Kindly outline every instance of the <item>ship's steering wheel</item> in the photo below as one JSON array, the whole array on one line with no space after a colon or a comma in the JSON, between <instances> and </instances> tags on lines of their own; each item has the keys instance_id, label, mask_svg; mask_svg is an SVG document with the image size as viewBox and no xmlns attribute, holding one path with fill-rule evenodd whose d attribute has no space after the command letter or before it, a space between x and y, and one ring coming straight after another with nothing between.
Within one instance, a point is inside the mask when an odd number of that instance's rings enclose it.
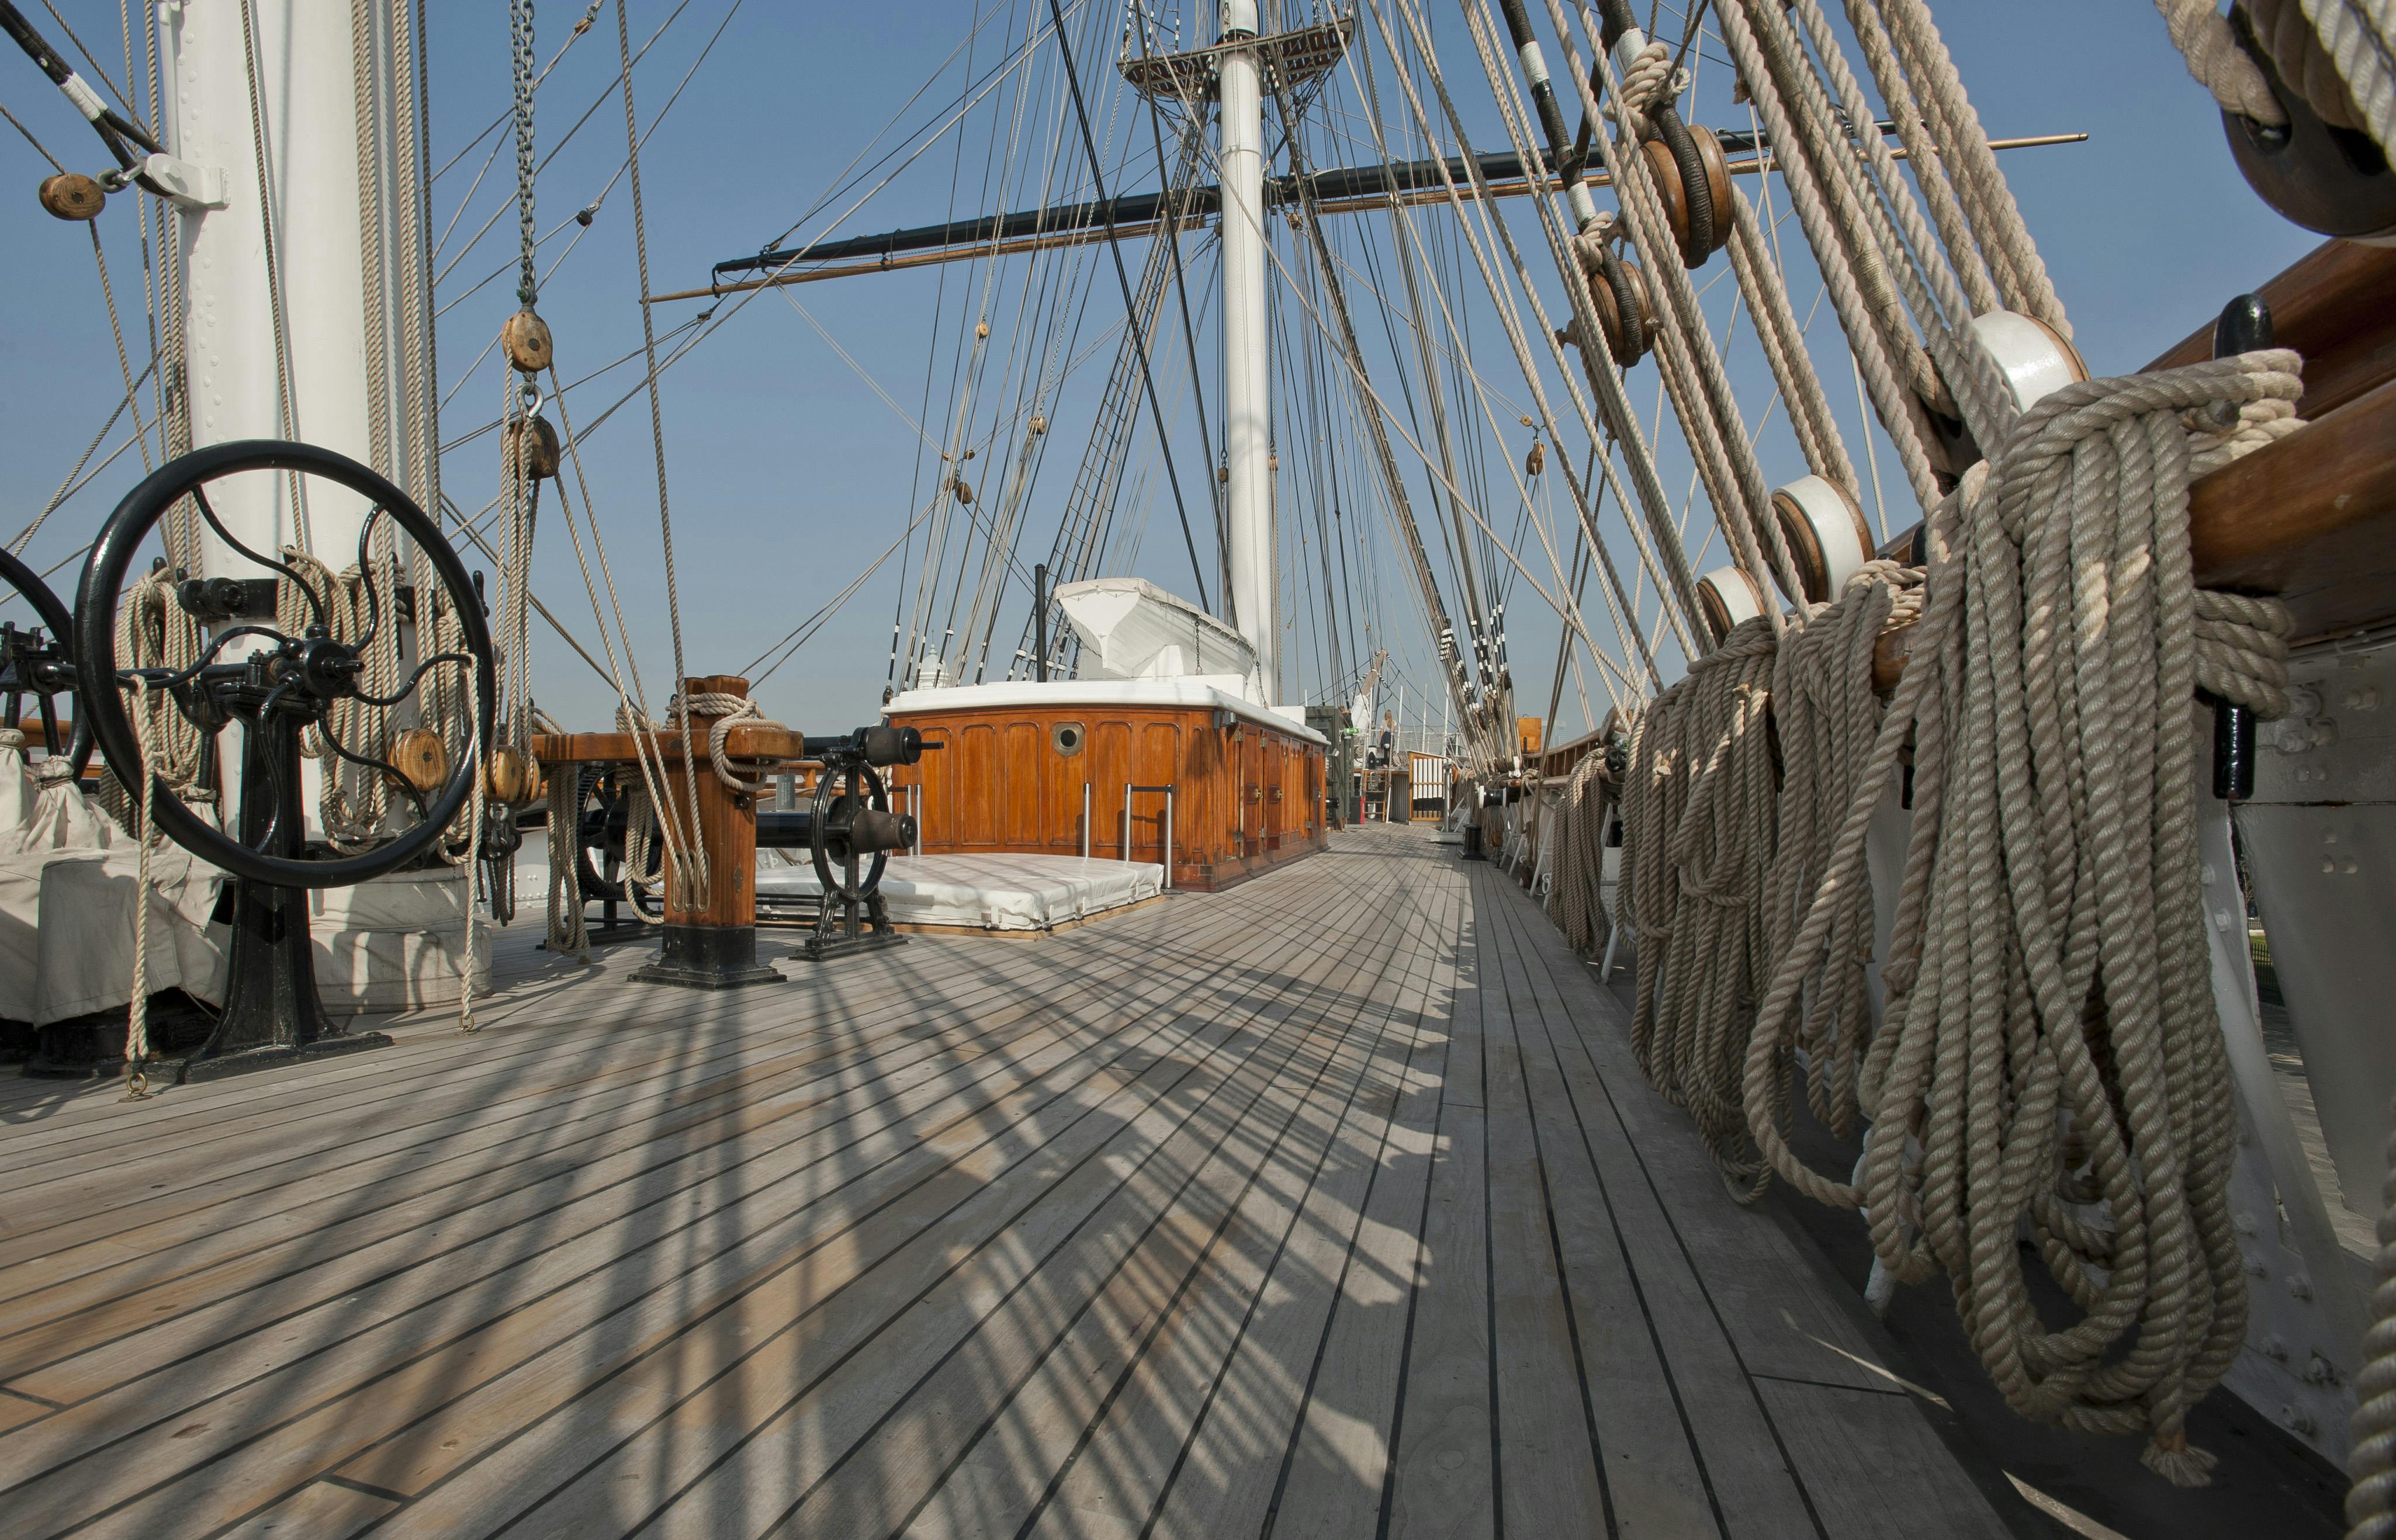
<instances>
[{"instance_id":1,"label":"ship's steering wheel","mask_svg":"<svg viewBox=\"0 0 2396 1540\"><path fill-rule=\"evenodd\" d=\"M66 741L59 742L55 701L61 696L73 697L77 682L72 653L73 617L44 580L16 556L0 549L0 579L30 602L41 625L21 631L13 621L0 624L0 695L6 695L12 727L22 724L19 714L23 695L34 696L42 728L42 745L53 759L62 759L72 766L72 779L83 777L95 745L89 711L74 707Z\"/></svg>"},{"instance_id":2,"label":"ship's steering wheel","mask_svg":"<svg viewBox=\"0 0 2396 1540\"><path fill-rule=\"evenodd\" d=\"M873 765L859 757L828 758L819 777L813 800L811 856L827 906L836 901L853 905L876 893L888 860L890 846L857 839L859 814L869 811L888 814L889 803L885 785ZM871 843L870 864L859 877L866 853L859 849L859 843Z\"/></svg>"},{"instance_id":3,"label":"ship's steering wheel","mask_svg":"<svg viewBox=\"0 0 2396 1540\"><path fill-rule=\"evenodd\" d=\"M236 720L246 728L245 775L264 774L273 799L234 821L237 835L222 832L168 794L156 801L158 827L190 852L236 876L291 889L353 885L398 870L430 852L475 790L480 771L471 752L452 751L446 779L434 790L414 794L418 821L385 843L361 853L314 859L303 856L297 750L300 732L315 724L332 753L406 784L396 769L338 742L326 721L333 702L348 697L389 707L409 700L433 670L473 670L482 743L492 743L497 670L488 631L472 579L440 529L400 488L370 469L331 450L302 444L252 439L212 445L176 458L137 485L113 511L86 562L78 594L73 645L82 700L75 726L88 720L107 764L128 791L141 786L142 750L123 697L134 681L168 693L188 720L211 735ZM186 497L225 545L262 568L282 573L300 588L312 620L298 636L249 619L220 627L195 664L181 670L124 668L116 653L115 622L128 572L149 535L167 511ZM321 594L286 563L251 550L229 532L209 502L208 487L225 478L256 471L285 471L327 481L361 496L370 506L357 542L370 622L365 634L347 644L330 634L330 594ZM459 626L461 650L421 658L388 697L364 693L362 653L384 626L401 624L397 593L383 591L367 551L378 521L387 518L423 552ZM432 596L418 594L419 614Z\"/></svg>"}]
</instances>

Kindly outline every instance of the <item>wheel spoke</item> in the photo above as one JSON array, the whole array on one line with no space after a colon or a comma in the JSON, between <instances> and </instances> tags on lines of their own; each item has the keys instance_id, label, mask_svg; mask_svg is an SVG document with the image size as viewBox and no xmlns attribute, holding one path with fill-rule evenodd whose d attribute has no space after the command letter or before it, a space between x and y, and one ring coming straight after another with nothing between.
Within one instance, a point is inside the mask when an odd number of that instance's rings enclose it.
<instances>
[{"instance_id":1,"label":"wheel spoke","mask_svg":"<svg viewBox=\"0 0 2396 1540\"><path fill-rule=\"evenodd\" d=\"M238 553L258 564L282 572L296 583L306 599L318 625L330 629L326 602L319 597L301 573L280 559L260 556L230 533L215 512L206 497L203 484L193 484L189 492L211 529Z\"/></svg>"}]
</instances>

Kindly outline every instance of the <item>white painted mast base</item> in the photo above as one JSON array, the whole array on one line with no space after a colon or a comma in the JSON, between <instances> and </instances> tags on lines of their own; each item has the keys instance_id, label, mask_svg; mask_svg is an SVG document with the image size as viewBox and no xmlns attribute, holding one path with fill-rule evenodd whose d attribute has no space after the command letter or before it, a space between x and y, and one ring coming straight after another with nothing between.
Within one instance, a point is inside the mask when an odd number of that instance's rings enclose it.
<instances>
[{"instance_id":1,"label":"white painted mast base","mask_svg":"<svg viewBox=\"0 0 2396 1540\"><path fill-rule=\"evenodd\" d=\"M1270 458L1270 375L1263 192L1264 158L1259 60L1255 46L1231 46L1218 55L1220 136L1225 442L1228 471L1226 531L1229 618L1254 649L1267 705L1276 703L1280 680L1276 608L1276 551ZM1253 42L1258 25L1255 0L1225 0L1220 13L1222 43Z\"/></svg>"}]
</instances>

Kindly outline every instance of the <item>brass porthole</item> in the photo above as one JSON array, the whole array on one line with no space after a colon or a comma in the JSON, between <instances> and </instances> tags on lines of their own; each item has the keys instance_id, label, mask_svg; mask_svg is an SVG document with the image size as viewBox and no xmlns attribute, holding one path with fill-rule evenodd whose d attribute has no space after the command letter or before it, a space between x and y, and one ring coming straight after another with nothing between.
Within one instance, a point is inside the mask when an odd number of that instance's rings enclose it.
<instances>
[{"instance_id":1,"label":"brass porthole","mask_svg":"<svg viewBox=\"0 0 2396 1540\"><path fill-rule=\"evenodd\" d=\"M1082 750L1086 737L1083 724L1078 722L1059 722L1052 725L1051 734L1052 747L1061 755L1070 757L1078 754Z\"/></svg>"}]
</instances>

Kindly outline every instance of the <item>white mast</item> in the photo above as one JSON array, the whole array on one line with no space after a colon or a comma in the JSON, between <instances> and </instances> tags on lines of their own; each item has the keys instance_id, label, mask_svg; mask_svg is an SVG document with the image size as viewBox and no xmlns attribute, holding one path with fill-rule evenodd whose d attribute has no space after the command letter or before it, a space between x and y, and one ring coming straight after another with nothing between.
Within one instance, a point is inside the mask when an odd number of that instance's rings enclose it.
<instances>
[{"instance_id":1,"label":"white mast","mask_svg":"<svg viewBox=\"0 0 2396 1540\"><path fill-rule=\"evenodd\" d=\"M1256 0L1221 0L1220 38L1229 47L1218 56L1225 430L1227 460L1227 533L1230 618L1255 649L1265 704L1276 703L1280 688L1271 474L1269 464L1270 397L1263 202L1263 131Z\"/></svg>"},{"instance_id":2,"label":"white mast","mask_svg":"<svg viewBox=\"0 0 2396 1540\"><path fill-rule=\"evenodd\" d=\"M308 0L256 0L246 44L243 5L162 0L155 12L172 70L163 128L170 154L221 175L222 206L181 210L179 259L186 299L186 383L194 446L235 439L296 437L369 461L369 392L352 8ZM220 484L210 500L233 534L261 553L298 540L291 495L261 474ZM309 487L306 511L313 553L337 570L354 561L364 501L320 481ZM259 575L209 535L203 561L212 575ZM277 330L287 365L290 410L286 413ZM270 286L269 228L280 303ZM268 174L261 179L256 146L264 145ZM390 164L388 146L379 146L378 170ZM261 219L261 182L269 202Z\"/></svg>"}]
</instances>

